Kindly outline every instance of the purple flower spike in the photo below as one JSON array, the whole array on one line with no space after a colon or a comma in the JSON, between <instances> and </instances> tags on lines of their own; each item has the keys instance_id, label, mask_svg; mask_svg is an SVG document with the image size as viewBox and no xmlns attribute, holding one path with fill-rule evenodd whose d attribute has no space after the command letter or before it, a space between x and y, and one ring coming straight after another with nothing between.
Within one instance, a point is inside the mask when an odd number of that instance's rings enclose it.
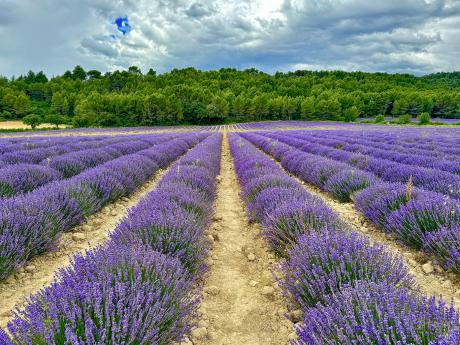
<instances>
[{"instance_id":1,"label":"purple flower spike","mask_svg":"<svg viewBox=\"0 0 460 345\"><path fill-rule=\"evenodd\" d=\"M356 283L355 287L345 289L340 293L329 297L323 306L319 306L308 310L304 316L305 323L297 328L298 340L294 344L301 345L312 345L333 344L338 345L377 344L387 345L392 344L419 344L436 345L445 344L451 345L458 344L460 328L457 313L452 306L447 308L443 300L437 301L433 298L428 299L420 297L417 293L404 287L395 288L392 284L387 282L379 283L361 281Z\"/></svg>"},{"instance_id":2,"label":"purple flower spike","mask_svg":"<svg viewBox=\"0 0 460 345\"><path fill-rule=\"evenodd\" d=\"M409 274L400 257L396 257L385 250L383 246L376 244L371 244L368 239L355 233L351 234L327 231L309 234L305 234L298 239L297 244L289 253L289 258L283 266L285 279L282 283L283 289L288 292L303 308L314 307L319 303L324 303L328 295L333 295L339 292L346 286L354 286L357 281L363 280L375 282L386 282L392 286L414 287L414 280Z\"/></svg>"}]
</instances>

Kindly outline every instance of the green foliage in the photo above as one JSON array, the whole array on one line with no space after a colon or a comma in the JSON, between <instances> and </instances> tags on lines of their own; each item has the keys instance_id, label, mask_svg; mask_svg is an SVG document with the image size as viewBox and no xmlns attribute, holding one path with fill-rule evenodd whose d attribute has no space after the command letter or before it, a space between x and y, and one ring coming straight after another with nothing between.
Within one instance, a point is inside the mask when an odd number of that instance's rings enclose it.
<instances>
[{"instance_id":1,"label":"green foliage","mask_svg":"<svg viewBox=\"0 0 460 345\"><path fill-rule=\"evenodd\" d=\"M51 115L46 115L44 118L44 122L47 123L54 125L57 128L59 128L59 125L68 123L69 120L65 117L60 115L54 114L49 114Z\"/></svg>"},{"instance_id":2,"label":"green foliage","mask_svg":"<svg viewBox=\"0 0 460 345\"><path fill-rule=\"evenodd\" d=\"M407 115L400 115L397 121L398 124L407 124L411 123L411 119L412 119L411 115L405 114Z\"/></svg>"},{"instance_id":3,"label":"green foliage","mask_svg":"<svg viewBox=\"0 0 460 345\"><path fill-rule=\"evenodd\" d=\"M422 125L426 125L430 123L431 119L430 114L426 112L424 112L419 115L418 115L417 119L419 124Z\"/></svg>"},{"instance_id":4,"label":"green foliage","mask_svg":"<svg viewBox=\"0 0 460 345\"><path fill-rule=\"evenodd\" d=\"M375 118L374 123L381 123L385 122L385 116L381 114L379 116L378 114Z\"/></svg>"},{"instance_id":5,"label":"green foliage","mask_svg":"<svg viewBox=\"0 0 460 345\"><path fill-rule=\"evenodd\" d=\"M78 80L85 80L87 76L87 75L84 69L79 65L77 65L72 72L72 78Z\"/></svg>"},{"instance_id":6,"label":"green foliage","mask_svg":"<svg viewBox=\"0 0 460 345\"><path fill-rule=\"evenodd\" d=\"M359 116L359 112L356 106L353 106L345 110L343 117L343 118L345 122L351 122L355 121L358 117Z\"/></svg>"},{"instance_id":7,"label":"green foliage","mask_svg":"<svg viewBox=\"0 0 460 345\"><path fill-rule=\"evenodd\" d=\"M31 126L32 129L34 129L42 123L43 121L42 117L38 115L32 114L25 116L22 120L24 124Z\"/></svg>"},{"instance_id":8,"label":"green foliage","mask_svg":"<svg viewBox=\"0 0 460 345\"><path fill-rule=\"evenodd\" d=\"M29 114L65 116L76 126L121 126L183 124L209 124L288 119L354 121L359 114L364 117L409 115L413 117L422 113L441 118L460 116L460 73L437 74L423 77L417 77L405 74L395 74L330 71L299 71L270 75L251 68L243 71L228 68L211 71L200 71L193 68L175 69L167 73L159 74L151 68L144 75L138 66L131 66L127 71L116 71L103 74L96 70L85 71L80 65L50 80L41 72L32 72L13 80L0 77L0 116L6 119L20 119Z\"/></svg>"}]
</instances>

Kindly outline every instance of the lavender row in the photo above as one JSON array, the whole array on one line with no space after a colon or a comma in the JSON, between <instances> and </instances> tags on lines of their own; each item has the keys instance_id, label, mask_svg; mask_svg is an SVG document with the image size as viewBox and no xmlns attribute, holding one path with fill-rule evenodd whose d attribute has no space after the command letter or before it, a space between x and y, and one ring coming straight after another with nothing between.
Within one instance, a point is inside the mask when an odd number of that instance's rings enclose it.
<instances>
[{"instance_id":1,"label":"lavender row","mask_svg":"<svg viewBox=\"0 0 460 345\"><path fill-rule=\"evenodd\" d=\"M166 135L160 135L158 136L145 136L125 138L125 142L119 142L111 144L98 148L74 151L48 158L42 161L40 165L36 164L14 164L0 170L0 198L11 197L21 193L27 193L37 188L53 181L71 177L81 173L85 170L128 154L132 154L157 144L170 140L174 136Z\"/></svg>"},{"instance_id":2,"label":"lavender row","mask_svg":"<svg viewBox=\"0 0 460 345\"><path fill-rule=\"evenodd\" d=\"M133 136L103 137L81 137L81 139L76 138L63 140L59 137L59 141L54 138L48 139L46 147L41 147L31 148L9 151L0 155L0 168L11 164L27 163L30 164L37 164L47 158L52 157L74 151L99 148L108 145L132 140ZM27 142L24 138L23 141Z\"/></svg>"},{"instance_id":3,"label":"lavender row","mask_svg":"<svg viewBox=\"0 0 460 345\"><path fill-rule=\"evenodd\" d=\"M456 200L451 200L440 194L429 192L415 188L411 188L409 185L382 183L360 191L354 197L355 207L365 215L369 220L407 245L419 250L435 255L444 267L460 275L460 203Z\"/></svg>"},{"instance_id":4,"label":"lavender row","mask_svg":"<svg viewBox=\"0 0 460 345\"><path fill-rule=\"evenodd\" d=\"M119 140L118 137L108 136L104 136L55 136L27 137L7 138L9 139L0 138L0 157L7 153L22 151L31 151L38 148L44 149L53 147L54 148L67 145L77 145L83 142L89 143L92 142L97 142L102 140L106 140L115 142Z\"/></svg>"},{"instance_id":5,"label":"lavender row","mask_svg":"<svg viewBox=\"0 0 460 345\"><path fill-rule=\"evenodd\" d=\"M263 224L263 233L276 253L287 257L281 268L282 278L279 283L283 289L301 308L304 314L303 324L297 328L298 338L297 344L422 344L449 344L460 339L460 326L457 313L451 308L447 308L443 301L437 301L433 298L427 299L416 292L414 280L410 275L400 258L386 252L383 246L371 243L341 222L337 215L318 199L312 196L296 181L288 176L269 158L255 149L251 144L234 134L230 139L237 173L251 216Z\"/></svg>"},{"instance_id":6,"label":"lavender row","mask_svg":"<svg viewBox=\"0 0 460 345\"><path fill-rule=\"evenodd\" d=\"M448 198L444 195L414 187L410 184L406 185L395 183L384 183L368 173L357 170L343 163L319 156L306 153L281 142L275 142L265 137L255 134L240 134L254 144L280 161L283 167L304 181L312 184L327 192L340 201L354 201L355 207L359 210L373 223L411 247L431 253L438 257L444 267L460 274L460 234L458 225L460 221L460 205L458 200Z\"/></svg>"},{"instance_id":7,"label":"lavender row","mask_svg":"<svg viewBox=\"0 0 460 345\"><path fill-rule=\"evenodd\" d=\"M208 135L202 134L190 134L136 153L124 156L87 170L81 174L66 180L52 182L27 194L0 201L0 279L3 279L35 255L47 250L52 246L59 234L82 222L85 217L98 211L106 204L131 193L161 168L165 167Z\"/></svg>"},{"instance_id":8,"label":"lavender row","mask_svg":"<svg viewBox=\"0 0 460 345\"><path fill-rule=\"evenodd\" d=\"M192 326L200 296L198 280L204 271L203 259L208 248L203 233L211 221L215 196L215 178L220 168L221 135L216 134L206 139L178 161L162 179L156 189L145 197L119 224L106 245L88 252L86 256L78 255L74 258L70 267L60 271L55 282L30 298L24 309L15 311L14 320L7 325L11 335L11 340L5 333L0 331L0 341L5 344L169 344L174 341L179 341Z\"/></svg>"},{"instance_id":9,"label":"lavender row","mask_svg":"<svg viewBox=\"0 0 460 345\"><path fill-rule=\"evenodd\" d=\"M429 157L430 159L437 158L450 161L459 161L458 155L460 151L454 147L450 147L448 151L454 150L451 152L444 152L443 150L438 144L430 143L426 138L418 137L415 143L408 143L399 139L385 138L379 140L378 132L372 133L370 137L366 137L360 132L348 132L337 130L339 131L325 131L321 133L310 131L309 134L313 137L325 137L341 141L343 141L336 144L342 146L344 150L347 145L353 144L366 145L371 147L394 152L424 157Z\"/></svg>"},{"instance_id":10,"label":"lavender row","mask_svg":"<svg viewBox=\"0 0 460 345\"><path fill-rule=\"evenodd\" d=\"M458 155L460 151L458 147L460 143L458 139L458 129L451 128L440 131L434 128L430 128L429 130L419 130L415 129L401 128L398 130L385 130L381 126L378 130L371 132L373 142L378 144L395 145L411 150L423 150L441 154L452 155ZM346 138L362 136L362 132L356 131L334 131Z\"/></svg>"},{"instance_id":11,"label":"lavender row","mask_svg":"<svg viewBox=\"0 0 460 345\"><path fill-rule=\"evenodd\" d=\"M155 145L159 144L177 137L177 135L161 135L151 135L133 136L124 141L108 145L100 148L71 152L42 160L40 164L54 169L58 171L66 178L77 175L84 170L90 167L94 167L100 164L127 154L131 154L148 148Z\"/></svg>"},{"instance_id":12,"label":"lavender row","mask_svg":"<svg viewBox=\"0 0 460 345\"><path fill-rule=\"evenodd\" d=\"M314 143L356 154L392 161L399 163L421 167L440 170L456 174L460 174L460 161L455 161L443 159L442 157L432 157L425 155L410 154L398 152L393 149L383 149L373 147L372 142L365 139L363 140L352 140L351 143L342 139L337 139L332 135L325 134L325 137L319 138L312 136L310 132L296 132L289 135L293 137L306 140L310 143Z\"/></svg>"},{"instance_id":13,"label":"lavender row","mask_svg":"<svg viewBox=\"0 0 460 345\"><path fill-rule=\"evenodd\" d=\"M388 182L405 183L411 178L414 185L427 190L441 193L453 198L460 199L460 176L444 171L409 165L349 152L329 147L319 144L309 143L307 139L300 139L288 137L287 135L276 133L264 134L265 136L281 141L291 146L313 155L326 157L336 161L343 162L344 166L348 165L349 168L358 171L367 172L379 177L381 179Z\"/></svg>"}]
</instances>

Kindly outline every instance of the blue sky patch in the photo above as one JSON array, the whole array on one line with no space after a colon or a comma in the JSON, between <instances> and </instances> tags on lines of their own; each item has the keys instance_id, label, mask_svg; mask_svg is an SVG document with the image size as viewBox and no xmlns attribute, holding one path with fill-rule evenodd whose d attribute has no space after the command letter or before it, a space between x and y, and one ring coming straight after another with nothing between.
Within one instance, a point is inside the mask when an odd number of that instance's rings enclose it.
<instances>
[{"instance_id":1,"label":"blue sky patch","mask_svg":"<svg viewBox=\"0 0 460 345\"><path fill-rule=\"evenodd\" d=\"M113 24L117 25L117 29L124 35L128 34L132 29L131 25L129 24L128 17L126 16L124 17L120 17L116 18Z\"/></svg>"}]
</instances>

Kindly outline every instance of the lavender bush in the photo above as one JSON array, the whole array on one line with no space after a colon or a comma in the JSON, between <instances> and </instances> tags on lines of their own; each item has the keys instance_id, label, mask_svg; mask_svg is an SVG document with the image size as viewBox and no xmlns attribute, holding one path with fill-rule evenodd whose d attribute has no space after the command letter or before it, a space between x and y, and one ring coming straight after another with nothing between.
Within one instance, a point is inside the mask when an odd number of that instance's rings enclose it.
<instances>
[{"instance_id":1,"label":"lavender bush","mask_svg":"<svg viewBox=\"0 0 460 345\"><path fill-rule=\"evenodd\" d=\"M282 205L292 203L299 203L311 201L312 197L304 188L276 187L270 187L263 190L258 194L253 203L248 204L248 211L249 215L252 220L261 222L269 217L276 209Z\"/></svg>"},{"instance_id":2,"label":"lavender bush","mask_svg":"<svg viewBox=\"0 0 460 345\"><path fill-rule=\"evenodd\" d=\"M392 212L388 219L388 228L401 240L405 243L418 249L422 248L425 240L426 234L437 230L445 226L449 227L460 222L460 204L442 195L432 195L432 198L424 198L420 200L415 199L411 200L396 210Z\"/></svg>"},{"instance_id":3,"label":"lavender bush","mask_svg":"<svg viewBox=\"0 0 460 345\"><path fill-rule=\"evenodd\" d=\"M284 290L292 296L302 308L314 307L319 303L324 303L329 295L334 295L341 291L344 287L353 286L359 281L385 282L389 285L399 287L403 286L409 288L415 285L414 280L409 274L400 257L396 257L385 250L383 246L376 244L371 244L368 239L353 232L347 233L330 231L326 230L303 235L297 239L297 244L289 253L288 259L283 266L284 280L281 284Z\"/></svg>"},{"instance_id":4,"label":"lavender bush","mask_svg":"<svg viewBox=\"0 0 460 345\"><path fill-rule=\"evenodd\" d=\"M168 199L164 200L161 195L153 193L134 208L130 212L127 218L122 221L111 236L114 245L127 244L133 245L137 243L145 245L156 251L174 256L180 259L185 268L192 272L196 272L200 270L203 259L207 253L207 247L202 235L204 230L198 220L191 212L187 212L177 204Z\"/></svg>"},{"instance_id":5,"label":"lavender bush","mask_svg":"<svg viewBox=\"0 0 460 345\"><path fill-rule=\"evenodd\" d=\"M351 201L352 195L357 191L364 189L377 183L378 179L374 175L364 172L358 170L348 169L340 172L330 177L324 187L325 191L329 192L333 197L342 202L347 202Z\"/></svg>"},{"instance_id":6,"label":"lavender bush","mask_svg":"<svg viewBox=\"0 0 460 345\"><path fill-rule=\"evenodd\" d=\"M62 178L61 173L51 168L38 165L28 164L19 164L6 167L0 170L0 198L13 196L17 194L29 192L43 185L55 180Z\"/></svg>"},{"instance_id":7,"label":"lavender bush","mask_svg":"<svg viewBox=\"0 0 460 345\"><path fill-rule=\"evenodd\" d=\"M293 200L279 205L261 221L264 226L264 236L276 254L282 256L286 256L286 250L296 243L298 239L302 234L309 233L316 231L321 231L326 228L332 231L342 231L348 228L340 219L337 214L328 207L320 200L310 196L310 200L296 201Z\"/></svg>"},{"instance_id":8,"label":"lavender bush","mask_svg":"<svg viewBox=\"0 0 460 345\"><path fill-rule=\"evenodd\" d=\"M451 227L443 227L436 231L429 233L426 235L423 249L436 255L447 269L451 269L454 273L460 274L460 225L457 224Z\"/></svg>"},{"instance_id":9,"label":"lavender bush","mask_svg":"<svg viewBox=\"0 0 460 345\"><path fill-rule=\"evenodd\" d=\"M302 345L328 344L343 345L370 344L408 344L445 345L458 344L460 340L460 333L459 316L452 306L448 308L442 300L437 301L433 298L427 299L404 287L395 288L392 283L378 283L362 281L356 283L354 288L343 289L341 293L328 297L324 306L308 309L304 317L304 324L297 329L298 339L295 344Z\"/></svg>"},{"instance_id":10,"label":"lavender bush","mask_svg":"<svg viewBox=\"0 0 460 345\"><path fill-rule=\"evenodd\" d=\"M408 192L407 186L401 184L387 183L381 183L357 192L353 199L356 208L366 216L369 220L385 229L388 229L388 216L394 211L412 199L417 199L425 193L415 188Z\"/></svg>"},{"instance_id":11,"label":"lavender bush","mask_svg":"<svg viewBox=\"0 0 460 345\"><path fill-rule=\"evenodd\" d=\"M14 343L26 344L169 344L190 328L187 319L193 316L197 299L192 293L192 284L178 260L140 247L117 247L113 251L109 249L90 252L84 257L79 255L74 258L70 268L62 269L58 274L56 282L32 296L24 310L15 312L14 321L8 324Z\"/></svg>"}]
</instances>

